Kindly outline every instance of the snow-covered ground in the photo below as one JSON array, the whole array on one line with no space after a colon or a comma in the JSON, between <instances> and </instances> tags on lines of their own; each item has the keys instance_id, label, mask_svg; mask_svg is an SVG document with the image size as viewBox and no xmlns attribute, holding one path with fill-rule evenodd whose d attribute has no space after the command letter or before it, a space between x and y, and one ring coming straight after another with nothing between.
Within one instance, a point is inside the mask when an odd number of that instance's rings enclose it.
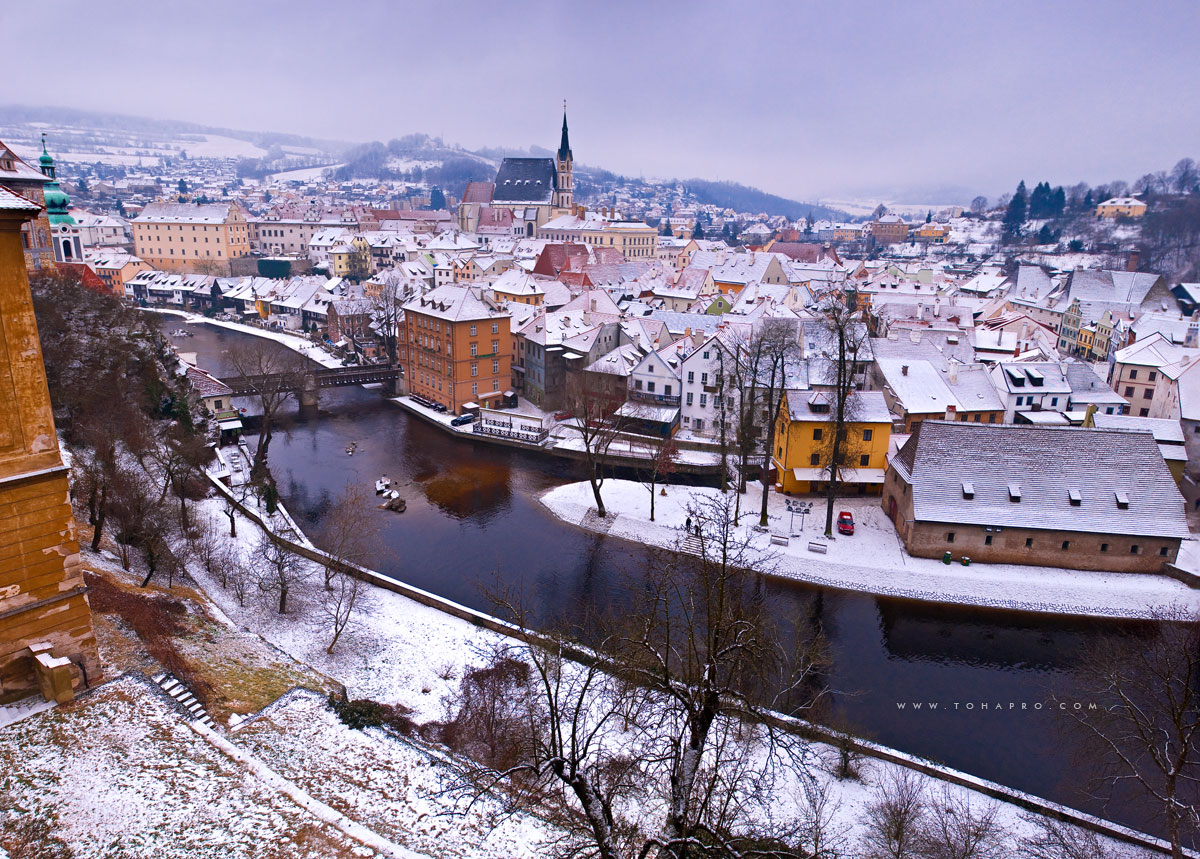
<instances>
[{"instance_id":1,"label":"snow-covered ground","mask_svg":"<svg viewBox=\"0 0 1200 859\"><path fill-rule=\"evenodd\" d=\"M144 680L124 677L93 692L81 704L61 706L0 730L0 793L0 843L7 840L20 816L53 821L51 833L81 857L155 856L164 859L203 857L311 857L350 856L354 843L220 751L191 729L181 714ZM276 845L264 854L264 845Z\"/></svg>"},{"instance_id":2,"label":"snow-covered ground","mask_svg":"<svg viewBox=\"0 0 1200 859\"><path fill-rule=\"evenodd\" d=\"M343 362L303 336L282 331L266 329L225 320L211 319L195 313L167 308L147 307L150 311L182 317L189 324L206 324L237 331L277 342L325 367L343 367Z\"/></svg>"},{"instance_id":3,"label":"snow-covered ground","mask_svg":"<svg viewBox=\"0 0 1200 859\"><path fill-rule=\"evenodd\" d=\"M835 511L849 510L857 523L854 536L823 537L825 509L820 499L815 500L812 515L794 518L786 509L784 497L773 492L768 497L769 532L789 536L787 545L771 544L772 533L753 533L754 546L761 552L764 573L830 587L914 599L1030 611L1106 617L1145 617L1162 608L1174 606L1200 612L1200 592L1164 576L1123 574L999 564L946 565L937 560L908 556L877 498L840 499ZM588 513L596 508L589 483L580 482L553 488L542 495L541 502L561 519L632 541L672 548L678 544L691 500L719 494L717 489L672 486L655 500L656 522L649 522L649 491L642 483L607 479L601 493L609 514L603 521ZM757 526L762 494L751 489L742 499L743 527ZM826 555L808 550L810 540L826 545Z\"/></svg>"},{"instance_id":4,"label":"snow-covered ground","mask_svg":"<svg viewBox=\"0 0 1200 859\"><path fill-rule=\"evenodd\" d=\"M327 170L335 170L344 166L344 162L322 166L292 169L270 174L267 178L273 182L299 181L303 182L319 180Z\"/></svg>"},{"instance_id":5,"label":"snow-covered ground","mask_svg":"<svg viewBox=\"0 0 1200 859\"><path fill-rule=\"evenodd\" d=\"M380 834L413 848L451 856L537 855L515 849L517 843L533 844L546 833L537 819L523 818L496 830L472 852L461 848L479 835L473 820L446 822L454 799L429 790L438 775L438 753L343 729L317 698L302 694L288 696L238 727L233 739L301 788ZM374 590L374 606L339 643L333 655L326 654L322 637L304 617L309 610L300 599L293 613L283 618L263 603L242 605L201 569L194 572L203 589L236 628L249 628L296 659L345 684L350 696L409 706L417 723L448 717L447 699L470 668L484 664L493 647L507 640L497 634L389 591ZM853 855L868 805L874 800L876 785L906 768L870 757L861 761L860 780L838 780L827 774L838 754L828 745L813 742L809 752L810 772L816 779L828 825ZM945 791L978 809L993 802L981 793L919 773L915 775L931 796ZM1026 812L1009 803L998 803L998 818L1012 845L1035 829ZM641 485L608 481L614 506L646 507L650 494ZM246 552L263 534L251 521L238 516L238 542ZM672 486L667 497L655 499L668 517L678 510L687 488ZM794 774L786 794L789 806L805 802ZM207 515L226 522L219 500L202 501ZM331 758L343 763L331 770L324 762Z\"/></svg>"}]
</instances>

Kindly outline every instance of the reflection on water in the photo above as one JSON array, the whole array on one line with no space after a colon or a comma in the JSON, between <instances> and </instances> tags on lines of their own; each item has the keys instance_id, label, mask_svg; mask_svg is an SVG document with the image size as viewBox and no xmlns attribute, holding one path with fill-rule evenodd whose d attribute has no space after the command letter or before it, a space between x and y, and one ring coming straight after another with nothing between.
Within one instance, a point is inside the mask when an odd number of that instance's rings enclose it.
<instances>
[{"instance_id":1,"label":"reflection on water","mask_svg":"<svg viewBox=\"0 0 1200 859\"><path fill-rule=\"evenodd\" d=\"M362 389L322 390L320 417L293 421L272 443L270 465L286 504L305 530L314 531L331 502L348 482L370 488L372 500L362 517L376 517L383 543L370 562L381 572L474 608L493 610L484 589L497 583L528 593L535 618L581 621L593 610L618 610L641 580L649 560L646 547L582 531L550 516L535 499L543 489L583 477L579 464L452 438ZM1093 811L1103 810L1079 795L1081 777L1044 706L1053 683L1070 694L1077 660L1095 643L1140 625L1109 621L1060 619L956 606L936 606L772 581L755 584L778 617L797 625L819 624L830 640L834 661L828 677L837 695L834 715L873 739L972 773ZM183 347L200 353L202 365L223 372L219 352L242 335L200 327ZM377 509L372 486L382 473L396 481L409 506L403 515ZM1106 813L1134 826L1150 826L1145 809L1129 803ZM353 457L344 452L350 440L358 443Z\"/></svg>"}]
</instances>

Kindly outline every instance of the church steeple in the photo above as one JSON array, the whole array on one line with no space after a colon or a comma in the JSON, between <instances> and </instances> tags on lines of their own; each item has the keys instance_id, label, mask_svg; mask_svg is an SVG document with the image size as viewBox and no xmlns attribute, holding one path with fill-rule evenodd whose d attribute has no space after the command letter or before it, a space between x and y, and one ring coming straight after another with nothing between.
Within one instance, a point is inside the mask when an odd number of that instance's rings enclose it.
<instances>
[{"instance_id":1,"label":"church steeple","mask_svg":"<svg viewBox=\"0 0 1200 859\"><path fill-rule=\"evenodd\" d=\"M573 208L573 156L570 148L566 112L566 103L564 100L564 112L560 144L557 154L556 163L556 186L553 198L553 204L556 208L568 210Z\"/></svg>"},{"instance_id":2,"label":"church steeple","mask_svg":"<svg viewBox=\"0 0 1200 859\"><path fill-rule=\"evenodd\" d=\"M569 142L567 116L566 115L566 105L564 100L564 113L561 134L561 139L559 148L557 154L559 161L572 160L572 155Z\"/></svg>"}]
</instances>

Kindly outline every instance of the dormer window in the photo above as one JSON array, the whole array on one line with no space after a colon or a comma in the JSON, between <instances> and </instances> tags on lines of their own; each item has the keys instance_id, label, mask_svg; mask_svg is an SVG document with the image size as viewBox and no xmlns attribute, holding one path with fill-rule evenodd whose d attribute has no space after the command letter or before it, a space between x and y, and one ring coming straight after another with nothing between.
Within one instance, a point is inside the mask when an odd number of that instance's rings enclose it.
<instances>
[{"instance_id":1,"label":"dormer window","mask_svg":"<svg viewBox=\"0 0 1200 859\"><path fill-rule=\"evenodd\" d=\"M1021 501L1021 489L1019 484L1013 483L1008 484L1008 490L1010 502L1017 503Z\"/></svg>"},{"instance_id":2,"label":"dormer window","mask_svg":"<svg viewBox=\"0 0 1200 859\"><path fill-rule=\"evenodd\" d=\"M965 480L962 484L962 488L963 498L967 500L973 500L975 493L973 483Z\"/></svg>"},{"instance_id":3,"label":"dormer window","mask_svg":"<svg viewBox=\"0 0 1200 859\"><path fill-rule=\"evenodd\" d=\"M1069 501L1072 506L1081 506L1082 499L1081 492L1077 489L1069 489Z\"/></svg>"},{"instance_id":4,"label":"dormer window","mask_svg":"<svg viewBox=\"0 0 1200 859\"><path fill-rule=\"evenodd\" d=\"M1115 496L1116 504L1118 509L1125 510L1129 508L1129 498L1127 492L1116 491Z\"/></svg>"}]
</instances>

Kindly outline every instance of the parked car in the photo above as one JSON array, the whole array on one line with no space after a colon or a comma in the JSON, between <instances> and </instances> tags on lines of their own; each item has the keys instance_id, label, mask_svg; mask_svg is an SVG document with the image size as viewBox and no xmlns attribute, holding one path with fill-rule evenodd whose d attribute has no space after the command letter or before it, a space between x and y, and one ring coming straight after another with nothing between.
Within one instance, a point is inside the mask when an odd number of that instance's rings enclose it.
<instances>
[{"instance_id":1,"label":"parked car","mask_svg":"<svg viewBox=\"0 0 1200 859\"><path fill-rule=\"evenodd\" d=\"M563 421L571 419L574 417L573 413L565 410L554 412L553 417L556 421Z\"/></svg>"},{"instance_id":2,"label":"parked car","mask_svg":"<svg viewBox=\"0 0 1200 859\"><path fill-rule=\"evenodd\" d=\"M451 425L457 427L472 423L477 417L471 413L466 413L456 417L451 420Z\"/></svg>"},{"instance_id":3,"label":"parked car","mask_svg":"<svg viewBox=\"0 0 1200 859\"><path fill-rule=\"evenodd\" d=\"M853 518L850 512L846 511L842 511L838 514L837 521L837 530L839 534L848 535L853 535L855 531L855 526Z\"/></svg>"}]
</instances>

